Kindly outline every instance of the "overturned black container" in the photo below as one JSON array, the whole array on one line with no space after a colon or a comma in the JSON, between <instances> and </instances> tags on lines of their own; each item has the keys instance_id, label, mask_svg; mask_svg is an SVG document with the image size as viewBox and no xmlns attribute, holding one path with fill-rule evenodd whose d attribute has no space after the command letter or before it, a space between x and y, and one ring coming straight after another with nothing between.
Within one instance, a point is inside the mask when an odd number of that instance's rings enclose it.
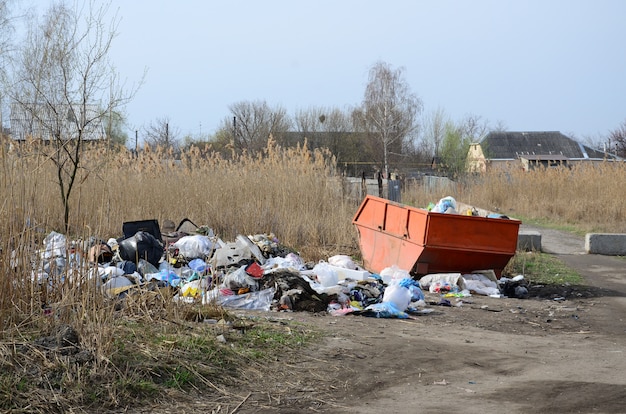
<instances>
[{"instance_id":1,"label":"overturned black container","mask_svg":"<svg viewBox=\"0 0 626 414\"><path fill-rule=\"evenodd\" d=\"M154 236L157 240L162 241L162 236L159 225L158 220L154 219L149 220L131 221L123 223L122 230L124 235L124 239L129 238L135 235L138 231L146 232Z\"/></svg>"}]
</instances>

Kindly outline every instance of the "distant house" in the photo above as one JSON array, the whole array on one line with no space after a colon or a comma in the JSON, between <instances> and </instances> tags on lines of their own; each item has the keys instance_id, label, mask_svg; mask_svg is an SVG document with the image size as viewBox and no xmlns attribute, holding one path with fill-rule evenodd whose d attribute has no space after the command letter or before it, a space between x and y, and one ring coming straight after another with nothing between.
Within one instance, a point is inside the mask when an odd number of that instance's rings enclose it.
<instances>
[{"instance_id":1,"label":"distant house","mask_svg":"<svg viewBox=\"0 0 626 414\"><path fill-rule=\"evenodd\" d=\"M501 168L520 167L526 170L530 170L539 166L546 167L567 166L580 162L600 162L606 160L619 160L615 155L596 150L578 142L557 131L519 132L506 132L490 132L478 143L471 144L468 154L468 171L473 172L484 172L488 170Z\"/></svg>"},{"instance_id":2,"label":"distant house","mask_svg":"<svg viewBox=\"0 0 626 414\"><path fill-rule=\"evenodd\" d=\"M11 107L10 120L10 135L13 140L22 141L30 138L48 141L54 139L57 134L63 139L74 139L78 137L79 127L82 127L82 139L86 141L92 141L106 138L102 113L96 105L86 105L83 110L83 105L75 105L59 104L53 108L47 105L13 103Z\"/></svg>"}]
</instances>

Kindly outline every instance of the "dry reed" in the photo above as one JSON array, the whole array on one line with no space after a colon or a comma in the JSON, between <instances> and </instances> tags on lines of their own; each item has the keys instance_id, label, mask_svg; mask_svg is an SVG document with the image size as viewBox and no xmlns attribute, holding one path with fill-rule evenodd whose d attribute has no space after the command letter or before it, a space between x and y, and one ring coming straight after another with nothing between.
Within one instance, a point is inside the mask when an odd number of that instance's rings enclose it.
<instances>
[{"instance_id":1,"label":"dry reed","mask_svg":"<svg viewBox=\"0 0 626 414\"><path fill-rule=\"evenodd\" d=\"M530 171L517 169L494 171L482 175L468 177L456 184L441 190L426 191L423 187L409 187L404 195L405 202L420 207L426 207L429 202L436 202L441 198L449 195L464 203L518 218L524 221L571 229L580 233L593 232L626 232L626 208L622 200L626 199L626 163L603 162L594 164L578 164L568 168L542 168Z\"/></svg>"},{"instance_id":2,"label":"dry reed","mask_svg":"<svg viewBox=\"0 0 626 414\"><path fill-rule=\"evenodd\" d=\"M360 201L346 198L331 154L322 150L309 151L305 147L280 148L270 141L264 151L256 155L246 154L223 157L206 148L194 147L176 157L170 151L145 149L136 156L125 150L113 150L96 144L84 150L76 187L71 199L69 240L105 239L121 236L123 222L148 219L180 221L186 217L196 224L210 226L222 240L233 241L237 234L274 233L282 243L299 251L305 260L317 261L335 254L358 254L356 233L350 221ZM62 206L56 171L37 142L28 142L18 146L2 143L0 151L0 290L0 325L3 342L28 341L60 323L72 324L79 332L83 347L89 349L94 359L91 376L116 372L109 359L116 333L118 303L103 298L88 263L82 263L75 273L53 274L51 283L38 277L43 272L38 255L43 239L52 231L60 232L64 227ZM623 201L626 190L626 165L618 162L534 171L500 171L469 178L444 190L427 191L422 187L406 188L402 196L405 203L421 207L450 194L462 202L524 219L577 228L582 231L626 231ZM184 320L197 311L169 306L167 293L147 292L126 301L126 311L150 323L158 319L170 321ZM0 354L0 366L15 366L10 347L3 345ZM79 384L86 373L77 368L65 373L64 381ZM117 389L111 387L112 396L100 398L115 400ZM42 361L54 365L55 360Z\"/></svg>"}]
</instances>

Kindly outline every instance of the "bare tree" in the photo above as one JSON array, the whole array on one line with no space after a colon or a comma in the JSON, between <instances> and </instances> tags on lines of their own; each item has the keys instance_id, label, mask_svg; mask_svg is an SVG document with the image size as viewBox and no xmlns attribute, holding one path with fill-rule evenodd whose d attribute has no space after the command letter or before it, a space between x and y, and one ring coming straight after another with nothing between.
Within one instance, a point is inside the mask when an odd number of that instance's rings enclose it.
<instances>
[{"instance_id":1,"label":"bare tree","mask_svg":"<svg viewBox=\"0 0 626 414\"><path fill-rule=\"evenodd\" d=\"M504 132L508 130L508 126L506 124L503 120L498 120L494 125L490 127L490 131L497 132Z\"/></svg>"},{"instance_id":2,"label":"bare tree","mask_svg":"<svg viewBox=\"0 0 626 414\"><path fill-rule=\"evenodd\" d=\"M608 142L608 147L607 151L610 153L614 153L621 157L626 157L626 119L618 127L613 130L609 131Z\"/></svg>"},{"instance_id":3,"label":"bare tree","mask_svg":"<svg viewBox=\"0 0 626 414\"><path fill-rule=\"evenodd\" d=\"M280 107L271 108L265 101L242 101L229 106L232 116L224 121L223 120L222 129L229 129L232 133L232 142L237 150L241 151L245 150L253 152L259 151L265 147L271 134L276 138L289 131L291 125L291 121L284 108Z\"/></svg>"},{"instance_id":4,"label":"bare tree","mask_svg":"<svg viewBox=\"0 0 626 414\"><path fill-rule=\"evenodd\" d=\"M405 81L402 67L394 71L388 63L378 62L370 70L364 98L360 108L355 111L354 116L361 126L376 139L382 148L383 158L383 168L386 176L389 171L389 162L390 146L395 143L399 144L399 148L403 147L402 140L412 135L417 127L417 116L422 110L422 102L411 90L409 84Z\"/></svg>"},{"instance_id":5,"label":"bare tree","mask_svg":"<svg viewBox=\"0 0 626 414\"><path fill-rule=\"evenodd\" d=\"M425 147L431 152L431 156L436 157L440 157L442 143L446 133L446 125L450 120L444 109L439 107L427 116L424 121L424 130L423 128L424 135Z\"/></svg>"},{"instance_id":6,"label":"bare tree","mask_svg":"<svg viewBox=\"0 0 626 414\"><path fill-rule=\"evenodd\" d=\"M79 1L73 9L63 3L53 3L42 18L33 20L23 43L17 50L16 65L13 74L15 80L12 92L12 108L16 113L16 119L22 121L22 132L31 137L49 142L44 148L47 157L56 167L59 190L63 206L65 230L69 230L70 199L76 183L77 175L82 166L83 141L102 139L106 137L104 125L110 113L130 100L134 92L126 93L117 82L115 72L108 58L116 32L118 19L107 19L108 5L96 5L95 1L86 5Z\"/></svg>"},{"instance_id":7,"label":"bare tree","mask_svg":"<svg viewBox=\"0 0 626 414\"><path fill-rule=\"evenodd\" d=\"M468 114L460 123L458 127L462 137L464 140L468 140L472 142L477 142L484 136L488 133L490 129L488 120L482 118L481 116L473 114Z\"/></svg>"},{"instance_id":8,"label":"bare tree","mask_svg":"<svg viewBox=\"0 0 626 414\"><path fill-rule=\"evenodd\" d=\"M294 118L295 127L303 139L306 138L311 148L324 147L330 149L332 153L338 156L342 153L350 152L346 146L347 137L351 131L351 119L346 113L338 108L312 107L306 110L298 110Z\"/></svg>"},{"instance_id":9,"label":"bare tree","mask_svg":"<svg viewBox=\"0 0 626 414\"><path fill-rule=\"evenodd\" d=\"M0 0L0 85L2 85L0 88L0 139L4 131L3 127L5 119L4 110L7 103L5 97L6 94L5 87L7 80L7 71L8 61L12 47L12 44L14 28L13 23L15 18L11 12L11 0Z\"/></svg>"},{"instance_id":10,"label":"bare tree","mask_svg":"<svg viewBox=\"0 0 626 414\"><path fill-rule=\"evenodd\" d=\"M359 152L359 148L355 148L355 134L352 134L351 118L346 112L336 108L326 108L319 118L321 123L321 130L324 134L324 143L338 159L345 160L352 157L354 154Z\"/></svg>"},{"instance_id":11,"label":"bare tree","mask_svg":"<svg viewBox=\"0 0 626 414\"><path fill-rule=\"evenodd\" d=\"M305 136L310 133L318 132L321 128L321 124L325 121L325 112L323 108L315 107L308 107L310 108L297 110L294 117L294 122L296 130Z\"/></svg>"},{"instance_id":12,"label":"bare tree","mask_svg":"<svg viewBox=\"0 0 626 414\"><path fill-rule=\"evenodd\" d=\"M155 148L159 146L164 148L177 150L179 146L179 135L180 133L177 127L172 126L168 117L162 117L149 124L148 126L144 128L144 140L150 147Z\"/></svg>"},{"instance_id":13,"label":"bare tree","mask_svg":"<svg viewBox=\"0 0 626 414\"><path fill-rule=\"evenodd\" d=\"M5 75L6 64L6 60L8 57L11 46L13 31L13 20L14 18L11 13L11 0L0 0L0 70L2 75Z\"/></svg>"}]
</instances>

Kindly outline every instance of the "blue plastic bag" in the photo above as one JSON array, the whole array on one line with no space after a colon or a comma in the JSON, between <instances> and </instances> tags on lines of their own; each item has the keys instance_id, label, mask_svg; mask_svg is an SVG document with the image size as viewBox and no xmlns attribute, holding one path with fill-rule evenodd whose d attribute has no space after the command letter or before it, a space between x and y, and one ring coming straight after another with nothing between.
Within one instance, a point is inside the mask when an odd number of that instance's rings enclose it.
<instances>
[{"instance_id":1,"label":"blue plastic bag","mask_svg":"<svg viewBox=\"0 0 626 414\"><path fill-rule=\"evenodd\" d=\"M400 310L391 302L380 302L368 306L360 313L366 316L381 318L395 318L406 319L410 316L405 312Z\"/></svg>"}]
</instances>

